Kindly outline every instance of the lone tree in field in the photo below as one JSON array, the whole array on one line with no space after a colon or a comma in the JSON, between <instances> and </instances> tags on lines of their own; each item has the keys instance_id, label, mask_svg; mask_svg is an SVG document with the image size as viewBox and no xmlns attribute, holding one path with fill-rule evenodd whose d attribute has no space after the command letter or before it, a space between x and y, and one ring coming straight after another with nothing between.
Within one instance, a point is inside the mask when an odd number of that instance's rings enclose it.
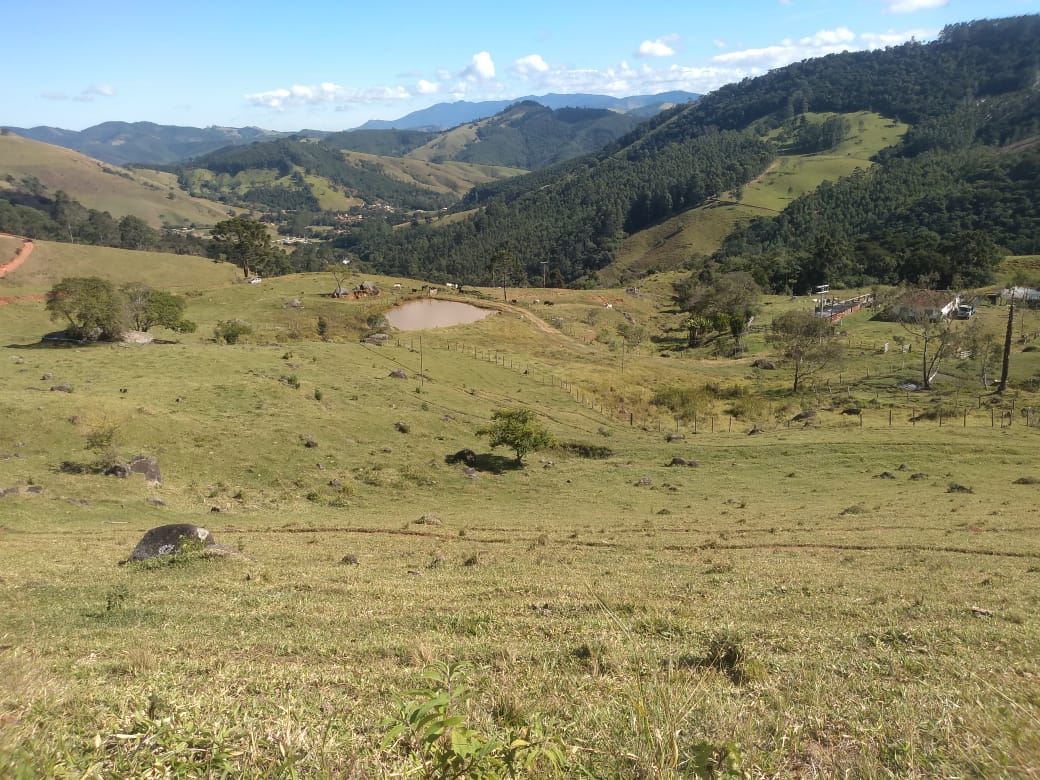
<instances>
[{"instance_id":1,"label":"lone tree in field","mask_svg":"<svg viewBox=\"0 0 1040 780\"><path fill-rule=\"evenodd\" d=\"M827 318L819 317L810 312L800 311L789 311L778 316L772 321L771 331L767 338L768 342L777 346L783 357L791 361L794 367L793 392L798 392L802 381L841 356L841 346L835 339L835 329Z\"/></svg>"},{"instance_id":2,"label":"lone tree in field","mask_svg":"<svg viewBox=\"0 0 1040 780\"><path fill-rule=\"evenodd\" d=\"M272 262L277 250L272 246L270 237L265 226L257 221L242 217L235 217L216 224L212 231L213 243L210 249L212 258L237 264L242 268L245 278L250 278L256 273L263 272Z\"/></svg>"},{"instance_id":3,"label":"lone tree in field","mask_svg":"<svg viewBox=\"0 0 1040 780\"><path fill-rule=\"evenodd\" d=\"M187 304L185 300L166 291L154 289L139 283L123 285L122 292L125 298L129 316L136 330L146 331L155 326L161 326L179 333L193 333L196 329L196 324L182 317Z\"/></svg>"},{"instance_id":4,"label":"lone tree in field","mask_svg":"<svg viewBox=\"0 0 1040 780\"><path fill-rule=\"evenodd\" d=\"M54 321L65 320L68 324L65 332L72 338L89 341L106 340L118 338L127 330L127 311L125 299L110 281L97 277L64 277L46 295L45 307Z\"/></svg>"},{"instance_id":5,"label":"lone tree in field","mask_svg":"<svg viewBox=\"0 0 1040 780\"><path fill-rule=\"evenodd\" d=\"M529 409L518 408L499 410L493 413L491 425L477 431L478 435L489 435L489 445L493 448L499 446L507 446L515 450L517 464L522 466L522 459L529 452L547 448L554 444L555 440L549 431L535 424L535 414Z\"/></svg>"}]
</instances>

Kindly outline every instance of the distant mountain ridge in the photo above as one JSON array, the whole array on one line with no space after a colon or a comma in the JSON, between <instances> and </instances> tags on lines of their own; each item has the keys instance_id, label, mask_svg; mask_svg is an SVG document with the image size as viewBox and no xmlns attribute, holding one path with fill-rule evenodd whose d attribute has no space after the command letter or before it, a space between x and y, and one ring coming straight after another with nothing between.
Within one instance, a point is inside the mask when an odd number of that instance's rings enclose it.
<instances>
[{"instance_id":1,"label":"distant mountain ridge","mask_svg":"<svg viewBox=\"0 0 1040 780\"><path fill-rule=\"evenodd\" d=\"M8 126L1 128L22 137L74 150L98 160L114 165L143 164L173 164L227 147L292 137L323 138L332 132L303 129L292 132L273 131L257 127L238 128L213 126L202 128L158 124L150 122L133 122L109 121L78 131L46 126L23 128ZM697 99L699 95L678 91L658 95L617 98L600 95L577 94L571 95L554 94L500 101L440 103L396 120L366 122L360 129L419 129L436 132L489 117L516 103L531 100L549 108L604 108L645 118L654 115L664 107Z\"/></svg>"},{"instance_id":2,"label":"distant mountain ridge","mask_svg":"<svg viewBox=\"0 0 1040 780\"><path fill-rule=\"evenodd\" d=\"M531 95L507 100L470 102L464 101L437 104L408 114L396 120L371 120L360 126L358 130L387 129L440 131L495 115L514 104L524 102L535 102L550 109L573 108L589 108L608 109L645 118L672 106L695 101L700 98L699 94L682 91L671 91L652 95L619 98L605 95L579 93L569 94L552 93L540 96Z\"/></svg>"}]
</instances>

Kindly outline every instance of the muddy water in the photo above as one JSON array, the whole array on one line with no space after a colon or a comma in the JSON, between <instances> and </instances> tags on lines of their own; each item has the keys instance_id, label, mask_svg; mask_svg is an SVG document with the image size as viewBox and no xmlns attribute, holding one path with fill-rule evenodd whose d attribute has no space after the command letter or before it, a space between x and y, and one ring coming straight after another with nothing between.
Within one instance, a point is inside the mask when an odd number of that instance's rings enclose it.
<instances>
[{"instance_id":1,"label":"muddy water","mask_svg":"<svg viewBox=\"0 0 1040 780\"><path fill-rule=\"evenodd\" d=\"M472 323L481 320L495 312L488 309L483 309L466 303L431 299L424 299L406 303L387 312L386 317L391 326L402 331L412 331L432 329Z\"/></svg>"}]
</instances>

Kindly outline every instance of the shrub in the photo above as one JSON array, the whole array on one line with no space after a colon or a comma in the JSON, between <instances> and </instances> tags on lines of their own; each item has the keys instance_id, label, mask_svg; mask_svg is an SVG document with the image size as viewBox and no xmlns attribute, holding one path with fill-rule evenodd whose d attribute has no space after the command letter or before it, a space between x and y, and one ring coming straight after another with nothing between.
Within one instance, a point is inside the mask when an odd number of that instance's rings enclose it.
<instances>
[{"instance_id":1,"label":"shrub","mask_svg":"<svg viewBox=\"0 0 1040 780\"><path fill-rule=\"evenodd\" d=\"M216 340L227 344L237 344L242 337L253 333L252 327L247 321L237 320L230 320L220 321L215 328L214 333Z\"/></svg>"}]
</instances>

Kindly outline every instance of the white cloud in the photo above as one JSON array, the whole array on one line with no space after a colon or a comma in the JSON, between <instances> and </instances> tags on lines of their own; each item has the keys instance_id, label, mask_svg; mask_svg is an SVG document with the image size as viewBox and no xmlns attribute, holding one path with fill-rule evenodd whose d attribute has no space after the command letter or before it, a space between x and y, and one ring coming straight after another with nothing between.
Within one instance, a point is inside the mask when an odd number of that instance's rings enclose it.
<instances>
[{"instance_id":1,"label":"white cloud","mask_svg":"<svg viewBox=\"0 0 1040 780\"><path fill-rule=\"evenodd\" d=\"M402 86L358 89L343 87L330 82L326 82L316 86L298 85L245 95L245 99L251 104L279 111L284 111L311 106L332 105L338 108L354 104L365 104L398 102L414 96Z\"/></svg>"},{"instance_id":2,"label":"white cloud","mask_svg":"<svg viewBox=\"0 0 1040 780\"><path fill-rule=\"evenodd\" d=\"M667 38L660 38L654 41L643 41L634 55L639 58L658 57L669 57L675 55L675 50L669 45Z\"/></svg>"},{"instance_id":3,"label":"white cloud","mask_svg":"<svg viewBox=\"0 0 1040 780\"><path fill-rule=\"evenodd\" d=\"M531 54L513 61L512 70L522 77L532 73L544 73L550 70L549 66L539 54Z\"/></svg>"},{"instance_id":4,"label":"white cloud","mask_svg":"<svg viewBox=\"0 0 1040 780\"><path fill-rule=\"evenodd\" d=\"M834 30L824 30L800 39L784 39L778 44L766 47L747 49L720 54L713 57L713 62L724 66L751 69L751 72L760 72L801 60L833 53L859 50L873 47L864 42L861 36L857 44L857 36L847 28L841 27ZM909 34L904 40L909 40Z\"/></svg>"},{"instance_id":5,"label":"white cloud","mask_svg":"<svg viewBox=\"0 0 1040 780\"><path fill-rule=\"evenodd\" d=\"M438 91L438 85L423 79L421 79L417 82L416 89L417 94L424 95L436 94Z\"/></svg>"},{"instance_id":6,"label":"white cloud","mask_svg":"<svg viewBox=\"0 0 1040 780\"><path fill-rule=\"evenodd\" d=\"M947 7L949 0L895 0L890 2L886 10L890 13L897 14L913 13L919 11Z\"/></svg>"},{"instance_id":7,"label":"white cloud","mask_svg":"<svg viewBox=\"0 0 1040 780\"><path fill-rule=\"evenodd\" d=\"M490 54L486 50L476 54L472 57L470 65L465 68L460 75L464 79L468 81L489 81L495 78L495 66Z\"/></svg>"},{"instance_id":8,"label":"white cloud","mask_svg":"<svg viewBox=\"0 0 1040 780\"><path fill-rule=\"evenodd\" d=\"M115 90L112 86L105 84L96 84L84 88L79 94L73 95L62 92L47 92L40 94L44 99L57 101L92 102L99 97L112 97L116 95Z\"/></svg>"}]
</instances>

